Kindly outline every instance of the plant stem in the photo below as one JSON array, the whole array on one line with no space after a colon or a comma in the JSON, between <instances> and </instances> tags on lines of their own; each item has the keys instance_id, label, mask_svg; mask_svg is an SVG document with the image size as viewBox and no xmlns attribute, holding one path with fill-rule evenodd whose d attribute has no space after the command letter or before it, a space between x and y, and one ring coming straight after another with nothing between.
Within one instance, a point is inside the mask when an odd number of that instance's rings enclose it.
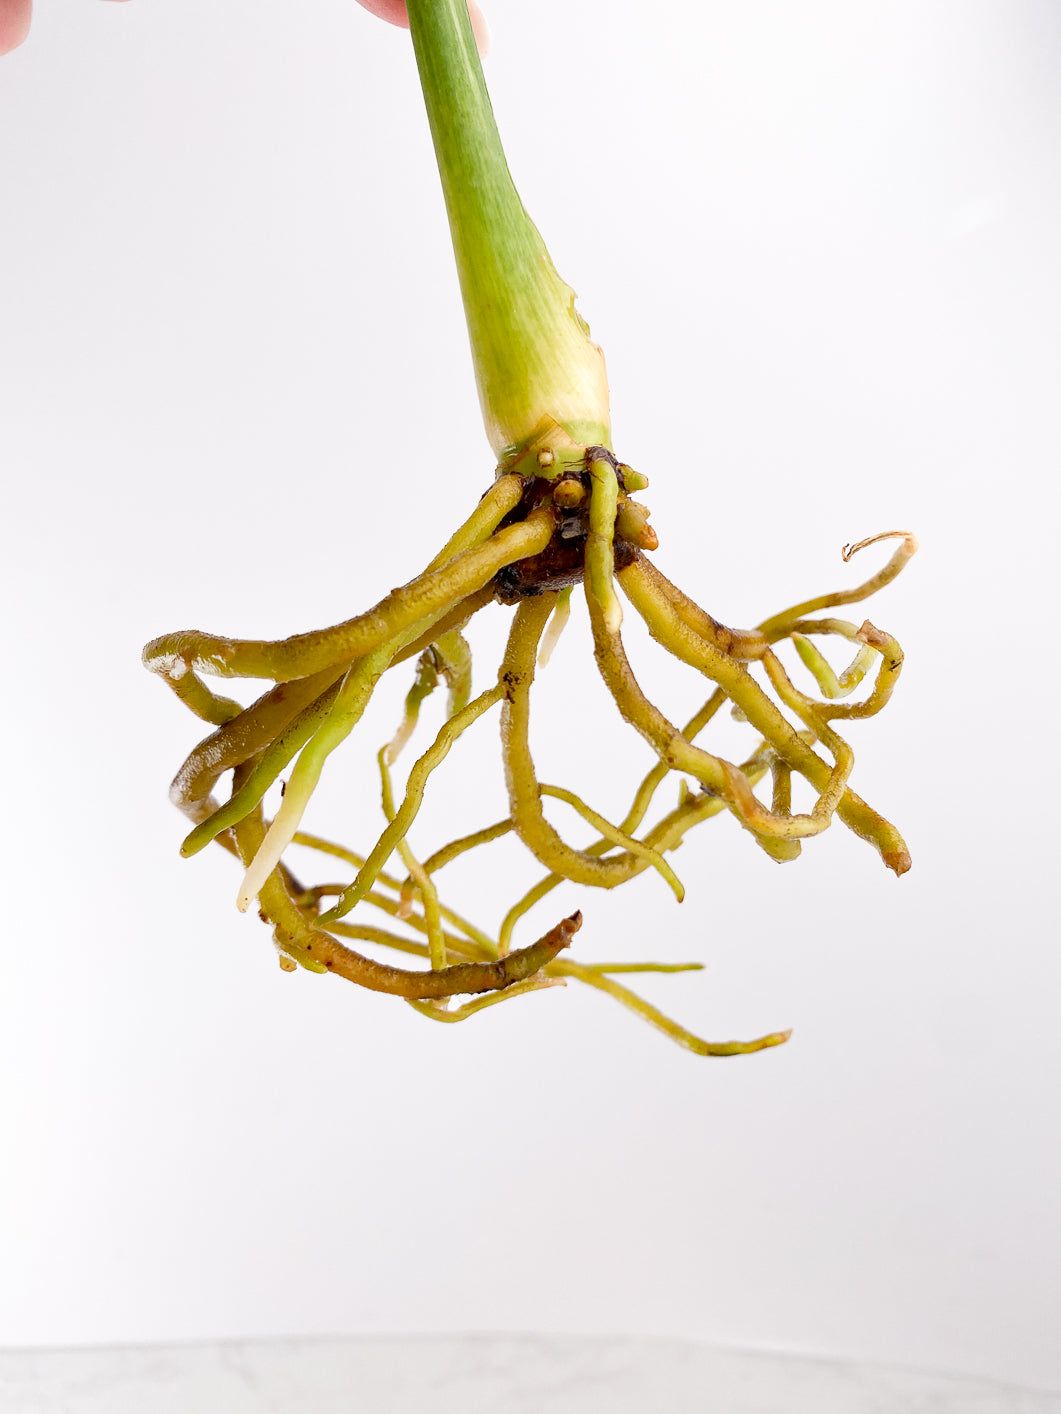
<instances>
[{"instance_id":1,"label":"plant stem","mask_svg":"<svg viewBox=\"0 0 1061 1414\"><path fill-rule=\"evenodd\" d=\"M541 236L524 209L509 173L476 49L465 0L407 0L412 37L450 223L484 421L490 445L499 459L523 448L555 422L579 445L608 445L610 437L608 394L603 356L574 307L574 292L557 274Z\"/></svg>"}]
</instances>

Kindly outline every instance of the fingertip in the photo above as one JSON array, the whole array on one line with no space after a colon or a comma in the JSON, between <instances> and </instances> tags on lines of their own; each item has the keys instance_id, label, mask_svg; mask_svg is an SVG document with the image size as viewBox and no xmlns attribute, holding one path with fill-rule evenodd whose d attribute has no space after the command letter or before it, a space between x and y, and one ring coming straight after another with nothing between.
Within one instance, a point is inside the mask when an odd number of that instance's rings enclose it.
<instances>
[{"instance_id":1,"label":"fingertip","mask_svg":"<svg viewBox=\"0 0 1061 1414\"><path fill-rule=\"evenodd\" d=\"M394 25L408 29L409 22L405 4L405 0L357 0L360 5L374 15Z\"/></svg>"},{"instance_id":2,"label":"fingertip","mask_svg":"<svg viewBox=\"0 0 1061 1414\"><path fill-rule=\"evenodd\" d=\"M32 12L32 0L0 0L0 55L7 53L22 44L26 38L29 30Z\"/></svg>"},{"instance_id":3,"label":"fingertip","mask_svg":"<svg viewBox=\"0 0 1061 1414\"><path fill-rule=\"evenodd\" d=\"M481 57L485 57L489 52L491 44L491 36L487 20L475 0L468 0L469 14L478 51Z\"/></svg>"},{"instance_id":4,"label":"fingertip","mask_svg":"<svg viewBox=\"0 0 1061 1414\"><path fill-rule=\"evenodd\" d=\"M357 0L361 6L376 16L392 24L409 29L409 22L404 0ZM475 0L468 0L468 9L477 48L482 57L489 52L491 41L489 26L484 15Z\"/></svg>"}]
</instances>

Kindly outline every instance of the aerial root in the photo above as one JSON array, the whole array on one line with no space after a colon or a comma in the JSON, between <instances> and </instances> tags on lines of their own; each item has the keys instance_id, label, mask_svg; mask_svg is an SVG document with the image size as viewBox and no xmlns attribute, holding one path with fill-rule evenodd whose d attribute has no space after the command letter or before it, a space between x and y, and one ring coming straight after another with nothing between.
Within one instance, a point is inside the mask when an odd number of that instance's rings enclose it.
<instances>
[{"instance_id":1,"label":"aerial root","mask_svg":"<svg viewBox=\"0 0 1061 1414\"><path fill-rule=\"evenodd\" d=\"M664 576L657 567L641 555L621 573L625 590L627 585L640 586L643 594L667 603L681 622L696 636L719 652L739 661L753 661L761 658L769 647L770 640L759 630L738 630L730 628L716 620Z\"/></svg>"},{"instance_id":2,"label":"aerial root","mask_svg":"<svg viewBox=\"0 0 1061 1414\"><path fill-rule=\"evenodd\" d=\"M645 836L644 844L661 854L677 849L687 832L699 823L720 813L726 806L719 796L687 793ZM566 879L560 873L549 873L510 908L501 925L498 942L502 954L509 950L515 926L534 906ZM668 773L664 766L656 766L648 773L637 791L630 811L623 822L623 828L628 831L637 828L659 786ZM761 779L768 769L768 757L761 751L745 762L742 768L753 783ZM591 855L603 855L612 845L612 839L603 836L585 851ZM635 877L647 867L648 861L643 858L631 862L629 878ZM686 728L687 735L696 735L699 713Z\"/></svg>"},{"instance_id":3,"label":"aerial root","mask_svg":"<svg viewBox=\"0 0 1061 1414\"><path fill-rule=\"evenodd\" d=\"M454 840L431 855L424 863L424 867L432 874L470 850L502 837L513 829L511 818L506 819Z\"/></svg>"},{"instance_id":4,"label":"aerial root","mask_svg":"<svg viewBox=\"0 0 1061 1414\"><path fill-rule=\"evenodd\" d=\"M554 963L551 970L555 975L576 978L587 985L607 994L689 1051L700 1056L723 1057L748 1054L785 1043L791 1036L791 1030L776 1032L749 1041L711 1042L704 1040L672 1020L649 1002L601 971L586 967L571 960Z\"/></svg>"},{"instance_id":5,"label":"aerial root","mask_svg":"<svg viewBox=\"0 0 1061 1414\"><path fill-rule=\"evenodd\" d=\"M612 845L626 850L632 856L639 858L657 870L671 888L678 902L684 901L685 889L671 867L659 853L646 844L626 834L590 807L576 794L568 789L540 783L539 788L541 795L559 799L572 807Z\"/></svg>"},{"instance_id":6,"label":"aerial root","mask_svg":"<svg viewBox=\"0 0 1061 1414\"><path fill-rule=\"evenodd\" d=\"M462 600L484 587L502 567L545 549L553 531L553 514L546 506L530 513L526 519L498 530L499 522L518 500L517 487L504 478L490 492L489 514L484 514L483 503L427 570L399 589L394 590L368 612L327 629L296 635L281 641L231 639L194 631L166 635L149 643L142 654L146 667L164 677L179 697L196 713L220 724L243 710L238 705L215 697L197 675L262 678L281 682L304 677L352 662L417 627L425 630Z\"/></svg>"},{"instance_id":7,"label":"aerial root","mask_svg":"<svg viewBox=\"0 0 1061 1414\"><path fill-rule=\"evenodd\" d=\"M226 721L192 751L171 783L170 799L189 818L205 827L191 833L182 846L182 854L193 855L259 801L304 742L299 739L289 752L287 748L295 738L286 731L298 721L305 722L329 710L349 663L305 678L280 681L237 716ZM464 642L460 632L469 619L494 598L491 590L480 590L460 601L439 623L393 657L394 666L431 648L424 638L454 636ZM254 758L259 757L256 775L248 780L238 799L231 798L223 807L211 800L211 793L223 774ZM449 680L455 666L446 661L438 671ZM214 815L213 825L207 829L205 821ZM451 701L457 691L451 680Z\"/></svg>"},{"instance_id":8,"label":"aerial root","mask_svg":"<svg viewBox=\"0 0 1061 1414\"><path fill-rule=\"evenodd\" d=\"M440 1022L454 1023L462 1021L491 1005L533 992L567 985L562 977L549 975L548 971L542 971L522 981L510 984L503 989L478 996L454 1007L447 1001L430 1001L407 998L408 1004L423 1015Z\"/></svg>"},{"instance_id":9,"label":"aerial root","mask_svg":"<svg viewBox=\"0 0 1061 1414\"><path fill-rule=\"evenodd\" d=\"M465 958L495 958L500 955L497 945L488 935L452 908L440 905L442 920L458 931L444 933L447 950ZM364 896L365 902L426 934L427 926L423 916L404 906L402 898L409 880L402 882L381 870L377 879L378 890L372 890ZM299 831L293 843L338 859L358 870L365 864L365 858L336 843ZM346 886L341 884L331 884L300 891L298 901L302 907L309 906L314 920L319 922L319 901L325 896L342 896ZM342 935L346 924L332 921L328 928ZM423 956L429 956L426 943L423 947ZM430 870L430 860L423 865ZM399 897L390 897L391 891Z\"/></svg>"},{"instance_id":10,"label":"aerial root","mask_svg":"<svg viewBox=\"0 0 1061 1414\"><path fill-rule=\"evenodd\" d=\"M791 845L773 845L774 840L792 840L823 828L817 821L804 817L776 817L755 798L751 785L736 766L690 743L643 693L628 662L619 633L609 633L598 605L587 594L598 668L624 719L650 743L666 767L692 775L708 793L720 796L763 846L779 858L791 851ZM656 637L656 628L640 600L632 594L628 594ZM768 703L770 713L789 732L795 735L774 706ZM681 625L683 633L698 648L710 649ZM755 726L773 745L776 734ZM623 573L619 578L625 590L628 586ZM730 665L744 671L739 663Z\"/></svg>"},{"instance_id":11,"label":"aerial root","mask_svg":"<svg viewBox=\"0 0 1061 1414\"><path fill-rule=\"evenodd\" d=\"M868 581L875 586L869 593L875 592L881 585L890 581L902 566L919 549L917 538L912 532L902 531L886 531L863 539L856 543L844 545L841 552L843 561L847 564L856 553L872 545L887 539L900 538L904 543L895 554L902 557L901 563L884 579L879 576L873 581ZM892 567L887 565L886 570Z\"/></svg>"},{"instance_id":12,"label":"aerial root","mask_svg":"<svg viewBox=\"0 0 1061 1414\"><path fill-rule=\"evenodd\" d=\"M393 852L404 840L420 808L430 775L444 761L452 746L464 731L505 696L503 685L497 684L449 719L441 727L432 745L418 760L410 773L401 808L396 811L353 882L338 902L322 920L327 923L348 913L366 893ZM379 758L381 770L384 774L384 792L389 792L385 747Z\"/></svg>"},{"instance_id":13,"label":"aerial root","mask_svg":"<svg viewBox=\"0 0 1061 1414\"><path fill-rule=\"evenodd\" d=\"M513 827L524 844L548 870L572 881L612 889L638 872L637 861L647 861L657 869L680 898L683 890L674 873L658 853L606 822L568 791L559 795L599 829L604 825L610 842L624 846L624 853L608 859L569 846L545 817L542 807L543 788L539 786L529 745L530 697L539 642L554 605L555 595L544 594L522 601L516 610L501 670L501 681L505 694L501 717L502 751Z\"/></svg>"},{"instance_id":14,"label":"aerial root","mask_svg":"<svg viewBox=\"0 0 1061 1414\"><path fill-rule=\"evenodd\" d=\"M267 691L237 716L220 725L190 753L172 782L169 795L173 803L189 816L206 800L225 771L239 766L264 749L287 727L294 717L336 682L342 672L329 670L323 673L291 683L280 683Z\"/></svg>"},{"instance_id":15,"label":"aerial root","mask_svg":"<svg viewBox=\"0 0 1061 1414\"><path fill-rule=\"evenodd\" d=\"M559 593L551 616L541 638L538 650L537 661L538 668L543 669L547 666L554 650L570 618L571 611L570 604L572 587L568 587Z\"/></svg>"},{"instance_id":16,"label":"aerial root","mask_svg":"<svg viewBox=\"0 0 1061 1414\"><path fill-rule=\"evenodd\" d=\"M280 953L312 971L332 972L369 989L418 1000L436 1000L459 994L475 994L498 990L533 977L565 947L581 925L580 912L563 920L538 941L503 958L455 963L425 972L397 968L366 957L343 944L335 934L324 930L316 916L304 890L294 888L284 869L274 869L261 886L260 901L264 916L273 924L275 941ZM250 860L258 851L265 830L259 807L232 829L243 859Z\"/></svg>"},{"instance_id":17,"label":"aerial root","mask_svg":"<svg viewBox=\"0 0 1061 1414\"><path fill-rule=\"evenodd\" d=\"M471 649L460 630L452 629L441 633L419 656L414 682L407 695L404 715L398 730L386 749L388 765L393 765L417 725L421 705L443 679L447 685L447 716L452 716L466 706L470 698L471 680Z\"/></svg>"},{"instance_id":18,"label":"aerial root","mask_svg":"<svg viewBox=\"0 0 1061 1414\"><path fill-rule=\"evenodd\" d=\"M810 667L816 656L825 664L825 668L811 669L826 698L833 699L850 691L857 683L846 685L852 675L857 673L861 681L860 665L864 662L870 667L877 663L877 672L870 691L863 702L845 703L829 700L814 704L822 721L839 719L854 720L876 715L890 699L903 665L903 653L894 637L878 629L867 619L859 628L849 622L833 618L795 620L790 635L803 662ZM850 667L837 676L810 641L810 635L827 635L838 636L860 646ZM829 692L829 675L834 676L842 692Z\"/></svg>"},{"instance_id":19,"label":"aerial root","mask_svg":"<svg viewBox=\"0 0 1061 1414\"><path fill-rule=\"evenodd\" d=\"M320 727L302 749L277 813L257 855L248 867L236 904L244 912L276 865L294 835L328 756L349 734L363 714L378 679L399 652L430 626L419 616L383 644L355 660ZM459 600L481 587L482 561L492 565L491 575L528 550L534 553L548 543L553 527L552 512L546 506L530 513L526 520L496 532L486 544L457 556L434 574L456 576L450 595ZM433 618L438 619L450 605L433 603ZM523 549L514 553L517 542Z\"/></svg>"},{"instance_id":20,"label":"aerial root","mask_svg":"<svg viewBox=\"0 0 1061 1414\"><path fill-rule=\"evenodd\" d=\"M394 845L402 862L419 889L426 928L429 957L432 969L439 970L448 965L442 925L441 905L437 888L418 860L405 837L407 826L400 833ZM382 748L377 757L381 779L382 808L389 827L393 827L397 814L387 755L387 748ZM412 900L403 894L399 901L398 918L403 920L409 917L413 910Z\"/></svg>"},{"instance_id":21,"label":"aerial root","mask_svg":"<svg viewBox=\"0 0 1061 1414\"><path fill-rule=\"evenodd\" d=\"M862 601L872 596L895 579L919 548L916 537L910 532L895 531L882 533L843 547L842 556L845 563L864 548L885 539L900 538L902 542L882 569L854 589L833 592L801 603L777 614L759 625L759 631L772 642L787 635L795 621L813 613Z\"/></svg>"},{"instance_id":22,"label":"aerial root","mask_svg":"<svg viewBox=\"0 0 1061 1414\"><path fill-rule=\"evenodd\" d=\"M772 621L771 643L796 631L841 633L880 653L880 666L871 696L864 704L817 703L795 689L769 646L761 654L762 664L781 701L803 721L834 759L831 767L787 720L744 665L696 631L696 606L684 596L675 604L662 577L645 572L641 557L619 573L620 583L657 642L714 681L786 764L809 781L819 797L809 814L777 813L761 803L735 766L692 748L643 695L629 666L618 634L610 634L587 592L599 667L624 716L653 744L663 759L694 775L708 789L719 790L734 813L768 851L781 858L791 844L778 846L771 841L795 841L825 830L835 813L860 836L873 841L889 868L909 857L897 830L846 788L853 761L849 746L828 726L831 718L871 715L886 703L902 665L902 654L894 640L866 624L858 631L838 620L820 621L803 619L808 604ZM894 576L913 552L907 539L883 572ZM845 596L831 595L809 603L814 608ZM845 603L863 596L864 586L847 594Z\"/></svg>"},{"instance_id":23,"label":"aerial root","mask_svg":"<svg viewBox=\"0 0 1061 1414\"><path fill-rule=\"evenodd\" d=\"M325 969L370 989L417 1000L441 999L457 995L498 991L533 977L565 948L581 926L581 914L577 912L558 924L535 943L497 960L453 964L427 972L400 969L368 959L346 947L330 934L301 920L297 930L289 934L278 924L278 944L299 961L301 953Z\"/></svg>"},{"instance_id":24,"label":"aerial root","mask_svg":"<svg viewBox=\"0 0 1061 1414\"><path fill-rule=\"evenodd\" d=\"M253 765L239 790L234 790L229 799L198 824L182 842L181 851L182 857L191 857L205 847L223 831L243 818L259 803L287 766L317 732L327 717L339 694L341 684L336 681L298 713L253 760Z\"/></svg>"},{"instance_id":25,"label":"aerial root","mask_svg":"<svg viewBox=\"0 0 1061 1414\"><path fill-rule=\"evenodd\" d=\"M860 586L803 602L745 631L718 622L655 569L642 552L656 547L646 509L627 497L645 481L598 447L549 484L502 474L426 570L365 613L331 628L278 641L228 639L197 632L169 635L145 649L145 661L195 713L216 728L189 756L172 784L172 798L194 824L181 852L193 854L214 839L239 855L246 869L238 906L258 900L285 965L338 974L371 990L398 995L434 1021L459 1022L498 1002L578 980L615 999L688 1049L707 1056L737 1055L782 1043L790 1033L778 1031L749 1042L712 1043L695 1036L615 979L616 974L688 970L700 964L583 963L561 955L582 921L576 912L527 947L512 948L515 928L562 881L611 889L653 867L681 900L683 888L666 857L695 825L728 809L774 860L789 860L836 817L875 846L897 875L910 866L899 832L848 788L854 754L833 723L873 716L887 704L903 666L897 641L866 619L859 627L826 611L867 598L895 578L917 548L913 535L893 531L844 547L844 560L885 538L902 541L886 565ZM613 824L568 788L539 783L529 745L531 687L570 615L571 584L582 576L598 669L623 718L649 743L656 757L621 821ZM360 720L381 675L411 657L417 662L399 729L378 755L385 829L365 857L301 832L301 818L327 759ZM510 816L420 857L408 840L429 783L458 737L498 703ZM455 860L513 832L549 872L506 912L496 938L441 903L435 874ZM625 655L619 587L659 644L712 682L712 694L681 731L645 696ZM494 596L517 604L497 682L473 699L470 651L461 629ZM426 697L441 683L447 687L446 719L396 794L390 772L415 729ZM739 765L694 743L725 704L757 733L757 745ZM291 842L339 858L355 872L351 882L302 886L283 859ZM544 815L543 797L561 800L594 828L599 838L582 850L569 846ZM246 709L213 691L202 676L270 678L274 684ZM429 970L408 970L365 957L353 942L426 960ZM797 687L776 649L786 639L792 647L821 697ZM678 775L677 803L646 829L647 814L671 774ZM263 797L289 765L290 775L274 820L263 819ZM846 666L836 670L819 645L827 637L848 645ZM383 912L387 927L345 920L359 903ZM793 779L808 782L814 795L808 809L793 810ZM233 772L230 798L220 805L211 794L226 770ZM403 863L401 880L384 871L393 854ZM769 804L756 792L768 776ZM498 572L521 565L511 582ZM845 701L865 683L862 701Z\"/></svg>"},{"instance_id":26,"label":"aerial root","mask_svg":"<svg viewBox=\"0 0 1061 1414\"><path fill-rule=\"evenodd\" d=\"M584 578L586 593L597 602L609 632L617 633L622 623L622 609L614 584L614 539L619 497L619 487L615 468L602 449L591 449L587 456L587 468L591 484L589 510L589 533L586 541Z\"/></svg>"},{"instance_id":27,"label":"aerial root","mask_svg":"<svg viewBox=\"0 0 1061 1414\"><path fill-rule=\"evenodd\" d=\"M809 637L794 630L789 636L803 663L807 667L825 698L832 700L844 697L857 688L878 657L877 651L866 643L861 647L848 667L839 675Z\"/></svg>"}]
</instances>

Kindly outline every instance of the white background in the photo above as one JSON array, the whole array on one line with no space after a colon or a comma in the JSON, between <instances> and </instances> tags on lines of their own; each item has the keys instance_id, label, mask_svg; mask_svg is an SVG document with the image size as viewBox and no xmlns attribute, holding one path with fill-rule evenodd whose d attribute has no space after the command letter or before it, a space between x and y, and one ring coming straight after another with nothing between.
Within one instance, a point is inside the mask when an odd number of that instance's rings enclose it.
<instances>
[{"instance_id":1,"label":"white background","mask_svg":"<svg viewBox=\"0 0 1061 1414\"><path fill-rule=\"evenodd\" d=\"M900 637L908 665L889 711L856 730L856 787L904 828L916 863L899 882L839 825L780 870L726 818L702 827L674 858L690 892L681 909L654 876L615 896L556 893L525 937L581 904L579 955L701 959L708 971L645 985L663 1006L716 1040L794 1025L791 1045L730 1063L692 1058L603 998L570 987L503 1005L459 1027L433 1026L396 1001L277 966L264 928L235 912L236 868L219 850L184 863L166 788L198 725L137 663L143 641L179 626L272 637L353 615L426 561L491 478L409 40L343 0L140 0L124 6L41 0L31 42L0 67L0 194L5 768L0 1336L9 1345L365 1331L527 1330L656 1333L936 1367L1061 1387L1057 966L1056 588L1061 210L1058 180L1060 22L1050 2L672 4L669 14L607 0L494 0L488 76L517 184L609 358L617 451L648 475L660 566L724 620L744 624L873 569L839 562L842 543L896 525L917 530L923 552L868 613ZM536 740L543 772L618 814L648 757L595 690L586 633L576 624L542 683ZM363 846L379 822L371 749L391 733L403 685L396 685L337 760L313 822ZM450 793L432 817L453 832L504 813L490 721L449 767ZM536 873L507 842L453 878L454 899L490 927ZM704 693L631 632L632 648L665 708L680 718ZM480 685L489 681L506 614L476 629ZM560 722L585 733L580 755L556 746ZM482 760L482 804L459 783Z\"/></svg>"}]
</instances>

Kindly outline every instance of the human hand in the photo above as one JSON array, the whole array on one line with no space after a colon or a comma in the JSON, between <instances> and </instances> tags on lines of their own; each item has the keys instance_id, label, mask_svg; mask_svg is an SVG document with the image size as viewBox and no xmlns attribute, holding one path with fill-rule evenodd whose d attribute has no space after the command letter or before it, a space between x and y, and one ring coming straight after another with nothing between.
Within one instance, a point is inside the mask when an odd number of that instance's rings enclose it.
<instances>
[{"instance_id":1,"label":"human hand","mask_svg":"<svg viewBox=\"0 0 1061 1414\"><path fill-rule=\"evenodd\" d=\"M0 0L0 55L8 52L22 43L27 35L31 18L33 0ZM408 28L405 0L359 0L363 7L375 15L395 25ZM469 0L469 10L477 45L481 53L485 54L489 46L489 31L484 17L474 0Z\"/></svg>"}]
</instances>

